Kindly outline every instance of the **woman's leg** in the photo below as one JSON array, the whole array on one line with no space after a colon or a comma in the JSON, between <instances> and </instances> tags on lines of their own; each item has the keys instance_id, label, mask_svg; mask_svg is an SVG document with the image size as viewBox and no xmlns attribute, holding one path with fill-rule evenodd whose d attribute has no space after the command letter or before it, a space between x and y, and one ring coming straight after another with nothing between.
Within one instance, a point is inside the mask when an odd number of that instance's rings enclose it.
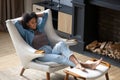
<instances>
[{"instance_id":1,"label":"woman's leg","mask_svg":"<svg viewBox=\"0 0 120 80\"><path fill-rule=\"evenodd\" d=\"M102 59L99 59L99 60L91 64L88 64L88 63L79 62L78 59L73 55L73 52L68 48L68 46L65 44L65 42L63 42L62 41L58 43L55 45L52 51L53 54L58 54L60 53L69 59L68 60L72 61L76 65L76 68L82 69L81 70L85 70L85 68L95 69L97 65L99 65L102 60ZM85 67L85 68L84 67Z\"/></svg>"},{"instance_id":2,"label":"woman's leg","mask_svg":"<svg viewBox=\"0 0 120 80\"><path fill-rule=\"evenodd\" d=\"M46 62L50 62L50 61L62 64L72 66L74 67L76 65L66 57L61 54L62 53L58 51L53 53L52 52L53 49L50 47L52 46L46 45L42 47L41 46L40 50L44 50L45 52L45 53L44 57L41 57L37 58L37 60ZM56 51L56 50L55 49L55 51ZM35 60L36 60L36 59L35 58Z\"/></svg>"},{"instance_id":3,"label":"woman's leg","mask_svg":"<svg viewBox=\"0 0 120 80\"><path fill-rule=\"evenodd\" d=\"M37 58L37 60L45 62L55 62L61 64L68 65L66 66L71 66L75 67L75 64L67 58L66 57L62 55L52 54L45 54L44 57L41 57Z\"/></svg>"},{"instance_id":4,"label":"woman's leg","mask_svg":"<svg viewBox=\"0 0 120 80\"><path fill-rule=\"evenodd\" d=\"M78 68L84 70L84 69L81 65L77 59L73 54L73 53L65 43L66 42L61 42L63 41L59 42L54 46L54 47L52 51L53 54L57 54L61 53L63 55L69 60L74 63L75 66L72 66L75 67L76 66ZM71 66L71 65L70 64L70 66Z\"/></svg>"},{"instance_id":5,"label":"woman's leg","mask_svg":"<svg viewBox=\"0 0 120 80\"><path fill-rule=\"evenodd\" d=\"M68 58L73 54L71 50L70 50L65 42L61 41L59 42L53 47L52 54L56 54L63 55Z\"/></svg>"},{"instance_id":6,"label":"woman's leg","mask_svg":"<svg viewBox=\"0 0 120 80\"><path fill-rule=\"evenodd\" d=\"M72 50L71 52L67 45L63 42L58 42L60 43L57 43L53 49L49 46L45 45L47 46L44 46L41 48L40 49L45 51L46 52L44 56L44 57L37 58L38 60L48 62L50 61L55 62L66 65L72 66L78 68L82 70L86 70L84 69L87 68L95 69L97 65L102 61L100 60L99 60L91 64L87 64L82 62L79 62L75 56L73 55Z\"/></svg>"},{"instance_id":7,"label":"woman's leg","mask_svg":"<svg viewBox=\"0 0 120 80\"><path fill-rule=\"evenodd\" d=\"M82 66L74 55L71 55L69 59L76 65L75 67L82 70L84 70L86 69Z\"/></svg>"}]
</instances>

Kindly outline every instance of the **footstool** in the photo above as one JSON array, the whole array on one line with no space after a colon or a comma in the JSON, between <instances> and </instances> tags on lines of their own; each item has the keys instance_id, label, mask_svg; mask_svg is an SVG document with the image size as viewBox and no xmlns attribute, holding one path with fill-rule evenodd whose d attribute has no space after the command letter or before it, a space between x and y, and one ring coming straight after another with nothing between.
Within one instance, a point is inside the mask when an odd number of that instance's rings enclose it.
<instances>
[{"instance_id":1,"label":"footstool","mask_svg":"<svg viewBox=\"0 0 120 80\"><path fill-rule=\"evenodd\" d=\"M64 79L64 80L68 80L69 76L70 75L74 77L83 79L84 80L88 79L92 79L92 80L102 76L105 75L106 79L107 80L109 80L108 71L110 68L110 64L108 62L102 61L96 68L95 70L89 69L87 67L86 71L83 71L79 69L73 68L68 68L64 69L64 71L66 74L65 78ZM98 59L94 59L86 61L86 63L90 63L95 61Z\"/></svg>"}]
</instances>

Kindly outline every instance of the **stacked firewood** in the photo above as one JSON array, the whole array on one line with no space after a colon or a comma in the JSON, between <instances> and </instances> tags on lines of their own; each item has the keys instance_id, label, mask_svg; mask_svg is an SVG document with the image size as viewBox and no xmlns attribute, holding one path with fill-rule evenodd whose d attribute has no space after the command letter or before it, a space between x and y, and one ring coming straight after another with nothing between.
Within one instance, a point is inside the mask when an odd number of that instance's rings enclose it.
<instances>
[{"instance_id":1,"label":"stacked firewood","mask_svg":"<svg viewBox=\"0 0 120 80\"><path fill-rule=\"evenodd\" d=\"M104 55L108 56L112 58L120 60L120 42L111 42L113 41L103 42L93 41L93 42L87 45L86 48L88 50L92 51L92 52Z\"/></svg>"}]
</instances>

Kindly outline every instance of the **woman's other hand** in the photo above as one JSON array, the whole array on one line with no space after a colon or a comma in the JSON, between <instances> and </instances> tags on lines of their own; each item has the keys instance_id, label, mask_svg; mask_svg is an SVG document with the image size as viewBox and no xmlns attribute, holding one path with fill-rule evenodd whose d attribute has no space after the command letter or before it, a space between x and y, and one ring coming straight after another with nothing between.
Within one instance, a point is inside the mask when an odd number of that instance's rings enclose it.
<instances>
[{"instance_id":1,"label":"woman's other hand","mask_svg":"<svg viewBox=\"0 0 120 80\"><path fill-rule=\"evenodd\" d=\"M37 50L36 49L35 54L44 54L46 52L43 50Z\"/></svg>"}]
</instances>

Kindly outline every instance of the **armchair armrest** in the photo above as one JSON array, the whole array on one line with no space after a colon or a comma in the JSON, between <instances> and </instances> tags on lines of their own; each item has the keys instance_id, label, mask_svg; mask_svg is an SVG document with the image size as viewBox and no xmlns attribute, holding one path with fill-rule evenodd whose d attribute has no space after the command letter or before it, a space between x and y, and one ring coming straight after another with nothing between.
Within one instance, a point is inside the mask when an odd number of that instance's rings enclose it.
<instances>
[{"instance_id":1,"label":"armchair armrest","mask_svg":"<svg viewBox=\"0 0 120 80\"><path fill-rule=\"evenodd\" d=\"M52 18L52 14L50 9L48 9L42 12L43 13L48 13L48 18L46 22L45 29L45 33L46 33L49 40L52 44L53 45L55 45L57 42L62 41L66 42L69 46L74 45L78 44L77 43L76 41L69 40L61 37L56 33L54 28L53 25ZM37 13L37 14L41 14L39 13L41 12Z\"/></svg>"},{"instance_id":2,"label":"armchair armrest","mask_svg":"<svg viewBox=\"0 0 120 80\"><path fill-rule=\"evenodd\" d=\"M78 43L76 39L69 39L71 40L67 39L66 41L67 45L72 46L72 45L76 45Z\"/></svg>"},{"instance_id":3,"label":"armchair armrest","mask_svg":"<svg viewBox=\"0 0 120 80\"><path fill-rule=\"evenodd\" d=\"M29 45L23 40L23 42L20 42L22 43L18 46L15 46L16 50L16 52L19 56L24 67L30 62L34 59L38 57L43 57L44 56L44 52L42 50L40 54L40 51L38 55L38 50L37 50L33 48ZM21 48L22 46L22 50Z\"/></svg>"}]
</instances>

